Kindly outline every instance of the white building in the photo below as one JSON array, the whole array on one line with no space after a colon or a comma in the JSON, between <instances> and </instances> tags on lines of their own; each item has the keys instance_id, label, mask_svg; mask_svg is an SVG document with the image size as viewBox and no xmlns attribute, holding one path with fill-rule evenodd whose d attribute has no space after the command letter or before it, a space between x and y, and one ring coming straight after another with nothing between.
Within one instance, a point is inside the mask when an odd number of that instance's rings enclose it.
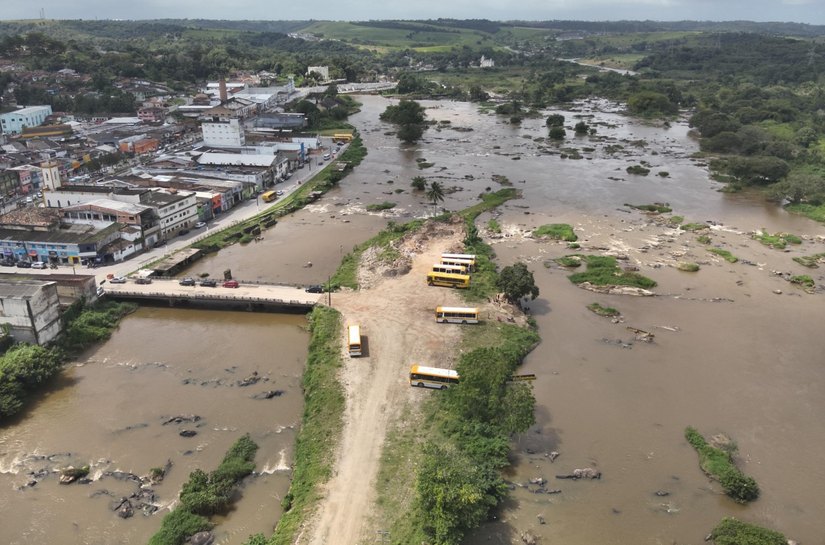
<instances>
[{"instance_id":1,"label":"white building","mask_svg":"<svg viewBox=\"0 0 825 545\"><path fill-rule=\"evenodd\" d=\"M231 119L223 120L214 119L201 124L204 145L218 147L240 147L245 145L244 127L236 117Z\"/></svg>"},{"instance_id":2,"label":"white building","mask_svg":"<svg viewBox=\"0 0 825 545\"><path fill-rule=\"evenodd\" d=\"M0 114L0 132L7 134L21 134L24 127L34 127L43 124L48 116L52 114L52 109L50 105L45 105L41 106L31 106L3 114Z\"/></svg>"},{"instance_id":3,"label":"white building","mask_svg":"<svg viewBox=\"0 0 825 545\"><path fill-rule=\"evenodd\" d=\"M483 54L480 60L479 65L481 68L491 68L495 67L495 63L493 59L486 58Z\"/></svg>"}]
</instances>

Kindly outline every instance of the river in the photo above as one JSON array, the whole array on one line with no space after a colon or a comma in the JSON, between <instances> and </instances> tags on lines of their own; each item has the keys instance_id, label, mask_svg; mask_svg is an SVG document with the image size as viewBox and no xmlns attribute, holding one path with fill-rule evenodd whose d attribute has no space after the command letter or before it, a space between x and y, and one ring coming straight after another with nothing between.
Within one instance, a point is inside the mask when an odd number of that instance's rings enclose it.
<instances>
[{"instance_id":1,"label":"river","mask_svg":"<svg viewBox=\"0 0 825 545\"><path fill-rule=\"evenodd\" d=\"M525 372L536 373L537 425L519 439L510 480L517 484L542 476L561 494L535 494L519 486L498 518L467 540L509 544L528 528L549 543L699 543L722 516L733 515L775 528L805 544L821 541L817 514L825 508L819 489L825 474L812 455L825 445L825 430L816 418L825 410L821 361L825 340L815 335L821 318L821 293L806 295L770 271L816 274L793 263L789 256L823 252L823 227L778 209L753 195L720 193L702 163L690 157L698 149L684 122L665 127L629 121L607 103L587 103L564 113L570 126L581 118L597 129L595 137L568 137L560 147L545 140L544 118L526 119L518 126L465 102L424 102L429 118L438 121L415 147L400 146L390 127L377 119L389 100L365 95L362 110L351 119L361 132L370 153L360 167L320 201L283 219L258 242L230 247L193 265L189 273L220 276L227 267L239 279L304 283L324 283L350 247L374 235L388 220L401 221L435 212L423 193L411 190L410 179L420 175L440 182L448 191L442 207L456 211L476 202L480 193L511 184L524 194L495 213L505 235L492 241L501 262L528 261L542 293L530 306L544 342L525 361ZM0 542L29 545L60 534L62 543L143 543L160 525L159 515L121 520L109 509L114 498L130 494L135 485L102 475L115 468L141 475L171 459L169 478L155 488L159 507L168 507L191 469L215 467L231 442L246 431L262 446L256 461L264 473L247 484L234 510L218 528L220 543L239 544L252 532L270 532L286 489L294 431L301 414L300 383L307 343L304 317L144 307L124 320L111 339L73 365L49 394L0 431ZM541 224L572 223L586 248L607 248L624 254L659 285L656 298L602 296L575 288L560 268L542 262L568 253L563 244L537 242L524 234ZM726 498L699 472L696 455L682 437L688 424L708 435L725 432L737 442L745 471L761 483L762 497L752 505L741 507ZM665 228L623 204L666 202L689 222L714 222L712 238L751 264L727 264L711 258L690 234ZM59 486L53 476L27 488L28 471L62 467L90 463L96 480L88 485ZM803 246L785 253L756 244L746 233L759 228L808 236ZM597 481L555 481L554 475L587 466L599 467L604 477ZM594 301L620 309L626 322L615 324L584 309ZM703 264L693 276L669 266L681 255ZM203 418L194 425L161 425L169 417L194 414ZM627 325L655 332L654 343L635 342ZM647 177L626 174L626 167L645 162L652 171ZM366 205L388 201L397 205L382 213L366 213ZM245 388L236 384L254 373L269 380ZM251 399L254 394L276 389L285 393L270 400ZM189 439L177 435L184 427L199 432ZM555 450L561 454L552 464L545 454Z\"/></svg>"}]
</instances>

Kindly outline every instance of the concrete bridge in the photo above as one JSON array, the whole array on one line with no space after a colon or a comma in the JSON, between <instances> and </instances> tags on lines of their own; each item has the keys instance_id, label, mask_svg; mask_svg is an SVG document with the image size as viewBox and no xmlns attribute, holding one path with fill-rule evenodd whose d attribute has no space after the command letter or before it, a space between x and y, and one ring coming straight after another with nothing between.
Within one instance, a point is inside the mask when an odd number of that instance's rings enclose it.
<instances>
[{"instance_id":1,"label":"concrete bridge","mask_svg":"<svg viewBox=\"0 0 825 545\"><path fill-rule=\"evenodd\" d=\"M161 279L153 278L150 284L138 284L131 280L124 284L113 284L106 282L101 286L103 290L102 296L116 299L166 303L170 306L196 306L213 308L242 309L252 311L281 310L307 311L327 297L327 294L306 293L302 288L290 286L239 282L239 288L223 287L219 280L217 287L196 286L181 286L177 279Z\"/></svg>"}]
</instances>

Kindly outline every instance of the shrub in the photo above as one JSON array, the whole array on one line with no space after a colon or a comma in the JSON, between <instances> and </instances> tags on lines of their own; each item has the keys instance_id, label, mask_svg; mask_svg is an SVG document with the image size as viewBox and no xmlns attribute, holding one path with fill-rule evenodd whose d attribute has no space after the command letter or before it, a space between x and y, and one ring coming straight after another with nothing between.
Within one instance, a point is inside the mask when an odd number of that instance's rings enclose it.
<instances>
[{"instance_id":1,"label":"shrub","mask_svg":"<svg viewBox=\"0 0 825 545\"><path fill-rule=\"evenodd\" d=\"M650 169L640 165L632 165L626 168L626 173L636 175L646 176L650 173Z\"/></svg>"},{"instance_id":2,"label":"shrub","mask_svg":"<svg viewBox=\"0 0 825 545\"><path fill-rule=\"evenodd\" d=\"M186 538L199 532L209 530L212 526L206 518L192 513L183 509L175 509L164 517L159 531L150 538L149 545L181 545L185 542Z\"/></svg>"},{"instance_id":3,"label":"shrub","mask_svg":"<svg viewBox=\"0 0 825 545\"><path fill-rule=\"evenodd\" d=\"M677 269L681 271L688 272L696 272L700 270L700 266L698 264L690 262L682 262L677 265Z\"/></svg>"},{"instance_id":4,"label":"shrub","mask_svg":"<svg viewBox=\"0 0 825 545\"><path fill-rule=\"evenodd\" d=\"M697 237L696 241L700 243L706 245L711 243L711 240L709 236L705 235L701 235Z\"/></svg>"}]
</instances>

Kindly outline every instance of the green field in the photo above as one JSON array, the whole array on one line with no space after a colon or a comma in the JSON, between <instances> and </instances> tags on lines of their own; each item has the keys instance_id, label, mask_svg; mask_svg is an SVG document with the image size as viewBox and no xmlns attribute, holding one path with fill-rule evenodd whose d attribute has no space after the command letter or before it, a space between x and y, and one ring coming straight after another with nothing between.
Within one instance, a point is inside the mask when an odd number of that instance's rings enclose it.
<instances>
[{"instance_id":1,"label":"green field","mask_svg":"<svg viewBox=\"0 0 825 545\"><path fill-rule=\"evenodd\" d=\"M448 51L455 47L492 47L496 45L490 34L473 30L430 25L422 22L413 22L409 21L399 22L404 28L386 27L343 22L318 21L301 30L322 38L339 40L349 44L382 52L397 49L413 49L424 52Z\"/></svg>"}]
</instances>

